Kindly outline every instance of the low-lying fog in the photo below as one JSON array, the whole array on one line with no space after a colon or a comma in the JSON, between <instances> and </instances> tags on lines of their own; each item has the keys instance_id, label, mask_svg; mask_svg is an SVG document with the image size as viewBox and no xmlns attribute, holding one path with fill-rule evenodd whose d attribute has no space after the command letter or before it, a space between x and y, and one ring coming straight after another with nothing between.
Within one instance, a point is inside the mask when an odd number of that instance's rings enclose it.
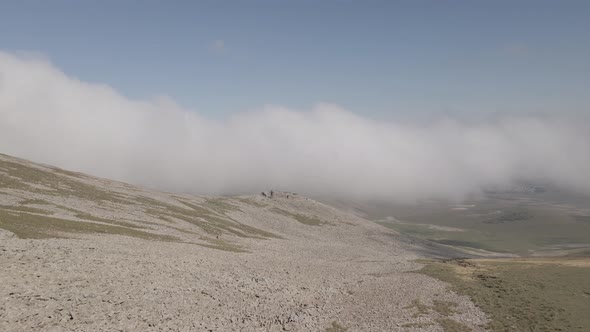
<instances>
[{"instance_id":1,"label":"low-lying fog","mask_svg":"<svg viewBox=\"0 0 590 332\"><path fill-rule=\"evenodd\" d=\"M316 195L341 195L359 198L383 198L403 202L432 196L455 199L489 186L507 186L520 181L549 183L583 193L590 193L590 117L570 114L558 110L553 114L509 114L481 117L477 120L458 117L438 117L429 121L378 121L363 117L332 104L320 104L306 111L270 106L256 111L237 113L224 120L211 120L193 111L183 108L166 98L154 100L132 100L104 85L82 82L66 75L46 60L0 52L0 152L83 172L169 191L216 194L254 192L274 188Z\"/></svg>"}]
</instances>

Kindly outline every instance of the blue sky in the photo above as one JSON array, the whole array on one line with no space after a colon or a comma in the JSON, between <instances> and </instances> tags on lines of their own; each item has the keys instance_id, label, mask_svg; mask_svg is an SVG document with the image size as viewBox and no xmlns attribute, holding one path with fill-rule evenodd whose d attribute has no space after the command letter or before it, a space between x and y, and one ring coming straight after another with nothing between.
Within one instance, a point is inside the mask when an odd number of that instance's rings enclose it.
<instances>
[{"instance_id":1,"label":"blue sky","mask_svg":"<svg viewBox=\"0 0 590 332\"><path fill-rule=\"evenodd\" d=\"M107 84L126 96L143 99L166 95L185 107L216 118L270 104L305 109L318 102L332 102L363 115L378 118L437 113L537 112L588 111L590 99L590 1L144 1L4 1L0 2L0 50L41 53L68 74L83 81Z\"/></svg>"}]
</instances>

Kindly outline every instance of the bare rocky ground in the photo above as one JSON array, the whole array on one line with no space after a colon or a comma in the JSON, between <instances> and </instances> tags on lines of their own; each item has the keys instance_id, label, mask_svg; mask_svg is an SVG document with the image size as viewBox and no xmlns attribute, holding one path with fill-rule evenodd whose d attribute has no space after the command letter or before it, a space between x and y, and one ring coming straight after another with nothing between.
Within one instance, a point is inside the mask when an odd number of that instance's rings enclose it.
<instances>
[{"instance_id":1,"label":"bare rocky ground","mask_svg":"<svg viewBox=\"0 0 590 332\"><path fill-rule=\"evenodd\" d=\"M149 191L121 183L91 177L0 155L0 331L7 331L420 331L481 331L488 319L468 298L455 294L441 281L414 272L422 266L414 261L433 251L386 228L293 193L274 193L272 199L261 195L237 197L200 197Z\"/></svg>"}]
</instances>

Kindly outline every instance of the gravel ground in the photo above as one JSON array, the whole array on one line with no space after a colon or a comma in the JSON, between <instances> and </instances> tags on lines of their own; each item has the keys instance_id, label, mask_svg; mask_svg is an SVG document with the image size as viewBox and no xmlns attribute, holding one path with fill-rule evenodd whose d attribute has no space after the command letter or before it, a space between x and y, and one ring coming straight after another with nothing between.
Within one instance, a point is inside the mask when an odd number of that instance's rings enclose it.
<instances>
[{"instance_id":1,"label":"gravel ground","mask_svg":"<svg viewBox=\"0 0 590 332\"><path fill-rule=\"evenodd\" d=\"M208 205L210 209L246 230L250 227L272 233L273 236L246 236L223 230L217 235L207 234L190 223L156 215L145 207L146 203L124 204L52 193L50 184L34 182L27 188L7 186L15 176L3 162L9 161L40 172L55 172L49 168L1 155L0 170L6 180L0 184L0 206L10 212L29 201L38 209L43 207L54 216L75 221L100 223L70 211L90 211L93 216L131 223L149 222L150 232L177 237L178 241L149 240L114 234L59 233L63 238L22 239L8 231L0 230L0 331L358 331L455 331L460 328L479 332L488 319L469 299L451 292L444 282L413 272L421 267L415 260L437 250L421 243L403 239L401 235L385 228L301 196L287 193L275 193L272 199L259 195L223 199L222 204ZM202 204L211 198L152 192L116 182L69 174L58 174L72 181L79 181L127 199L146 197L169 205ZM244 252L227 251L203 246L219 242L239 248ZM207 235L216 239L204 241ZM1 218L13 218L12 213Z\"/></svg>"}]
</instances>

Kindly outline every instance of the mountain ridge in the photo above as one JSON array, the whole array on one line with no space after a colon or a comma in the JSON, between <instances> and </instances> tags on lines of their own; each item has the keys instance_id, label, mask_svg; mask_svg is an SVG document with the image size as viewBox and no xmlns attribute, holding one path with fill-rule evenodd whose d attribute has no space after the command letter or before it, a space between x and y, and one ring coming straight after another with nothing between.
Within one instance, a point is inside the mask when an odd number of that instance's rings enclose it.
<instances>
[{"instance_id":1,"label":"mountain ridge","mask_svg":"<svg viewBox=\"0 0 590 332\"><path fill-rule=\"evenodd\" d=\"M439 331L448 319L476 331L487 321L485 315L468 299L451 292L443 282L414 272L422 266L414 260L438 253L442 246L429 247L375 223L367 221L301 195L277 192L271 198L258 195L230 197L193 195L158 192L0 154L0 263L7 268L0 275L0 294L4 294L5 305L0 306L0 328L7 330L52 329L58 331L138 330L155 331L204 330L316 331L326 329L405 331L419 324L424 331ZM436 301L443 301L457 310L441 312L434 310Z\"/></svg>"}]
</instances>

